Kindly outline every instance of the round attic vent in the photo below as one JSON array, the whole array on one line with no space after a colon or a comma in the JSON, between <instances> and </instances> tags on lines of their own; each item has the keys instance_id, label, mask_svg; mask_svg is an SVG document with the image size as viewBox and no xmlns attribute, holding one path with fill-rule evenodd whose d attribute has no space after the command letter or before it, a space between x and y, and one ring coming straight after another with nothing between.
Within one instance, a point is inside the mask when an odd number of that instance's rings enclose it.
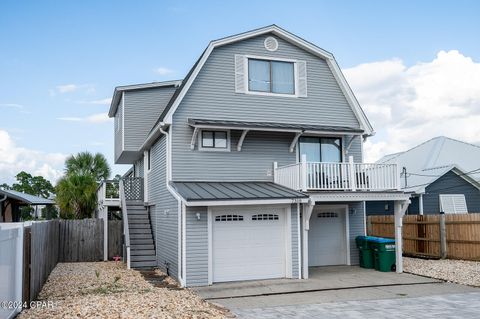
<instances>
[{"instance_id":1,"label":"round attic vent","mask_svg":"<svg viewBox=\"0 0 480 319\"><path fill-rule=\"evenodd\" d=\"M276 51L278 48L278 42L275 38L270 36L265 39L264 44L265 48L269 51Z\"/></svg>"}]
</instances>

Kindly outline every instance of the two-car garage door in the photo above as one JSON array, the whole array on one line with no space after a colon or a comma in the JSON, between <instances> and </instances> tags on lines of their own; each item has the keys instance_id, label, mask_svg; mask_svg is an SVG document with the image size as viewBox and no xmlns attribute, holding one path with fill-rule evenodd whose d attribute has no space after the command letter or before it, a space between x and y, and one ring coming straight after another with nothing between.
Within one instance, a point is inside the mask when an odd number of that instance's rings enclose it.
<instances>
[{"instance_id":1,"label":"two-car garage door","mask_svg":"<svg viewBox=\"0 0 480 319\"><path fill-rule=\"evenodd\" d=\"M216 208L212 210L212 262L213 282L218 282L286 277L286 245L287 241L286 220L286 209L269 207L245 207L238 208L231 207L225 208Z\"/></svg>"}]
</instances>

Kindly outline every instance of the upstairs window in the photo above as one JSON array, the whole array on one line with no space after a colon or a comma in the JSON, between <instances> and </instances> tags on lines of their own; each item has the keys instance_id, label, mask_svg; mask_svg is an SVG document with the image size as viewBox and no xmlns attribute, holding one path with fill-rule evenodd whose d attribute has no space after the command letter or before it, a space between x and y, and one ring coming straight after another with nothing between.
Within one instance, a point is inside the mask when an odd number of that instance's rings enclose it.
<instances>
[{"instance_id":1,"label":"upstairs window","mask_svg":"<svg viewBox=\"0 0 480 319\"><path fill-rule=\"evenodd\" d=\"M229 151L230 149L229 144L229 131L223 130L214 131L210 130L202 130L200 136L200 150L208 150Z\"/></svg>"},{"instance_id":2,"label":"upstairs window","mask_svg":"<svg viewBox=\"0 0 480 319\"><path fill-rule=\"evenodd\" d=\"M275 61L256 59L248 59L248 90L254 92L259 92L283 94L295 94L295 82L294 63L292 62Z\"/></svg>"}]
</instances>

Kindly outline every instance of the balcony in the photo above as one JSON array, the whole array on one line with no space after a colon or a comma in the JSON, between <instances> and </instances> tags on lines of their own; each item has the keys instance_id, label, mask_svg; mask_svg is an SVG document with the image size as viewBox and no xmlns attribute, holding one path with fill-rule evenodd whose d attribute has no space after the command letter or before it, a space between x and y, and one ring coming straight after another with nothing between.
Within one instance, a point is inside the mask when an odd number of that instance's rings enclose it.
<instances>
[{"instance_id":1,"label":"balcony","mask_svg":"<svg viewBox=\"0 0 480 319\"><path fill-rule=\"evenodd\" d=\"M274 179L275 183L288 187L295 190L306 191L388 191L399 190L399 175L396 164L378 164L354 163L352 157L347 163L307 162L305 157L303 157L300 163L279 167L274 162Z\"/></svg>"},{"instance_id":2,"label":"balcony","mask_svg":"<svg viewBox=\"0 0 480 319\"><path fill-rule=\"evenodd\" d=\"M98 204L104 206L113 206L120 207L120 197L119 180L106 180L101 182L97 190L97 196ZM138 201L142 202L144 198L144 183L143 178L137 177L130 178L123 178L125 200L130 201Z\"/></svg>"}]
</instances>

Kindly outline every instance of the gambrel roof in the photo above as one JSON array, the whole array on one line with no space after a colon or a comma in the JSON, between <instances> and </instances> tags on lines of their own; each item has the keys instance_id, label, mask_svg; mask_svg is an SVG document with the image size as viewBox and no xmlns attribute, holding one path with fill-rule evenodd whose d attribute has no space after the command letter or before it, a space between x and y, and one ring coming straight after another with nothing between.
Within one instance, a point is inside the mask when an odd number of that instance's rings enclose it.
<instances>
[{"instance_id":1,"label":"gambrel roof","mask_svg":"<svg viewBox=\"0 0 480 319\"><path fill-rule=\"evenodd\" d=\"M182 100L212 52L215 48L254 37L265 34L272 33L280 38L297 46L316 56L323 58L326 62L356 117L365 136L370 136L374 134L374 130L353 93L338 65L333 55L329 52L289 32L275 25L265 27L212 41L211 41L208 46L194 65L175 92L156 123L153 127L146 142L147 145L150 139L155 138L155 133L158 129L166 124L171 124L173 114Z\"/></svg>"}]
</instances>

